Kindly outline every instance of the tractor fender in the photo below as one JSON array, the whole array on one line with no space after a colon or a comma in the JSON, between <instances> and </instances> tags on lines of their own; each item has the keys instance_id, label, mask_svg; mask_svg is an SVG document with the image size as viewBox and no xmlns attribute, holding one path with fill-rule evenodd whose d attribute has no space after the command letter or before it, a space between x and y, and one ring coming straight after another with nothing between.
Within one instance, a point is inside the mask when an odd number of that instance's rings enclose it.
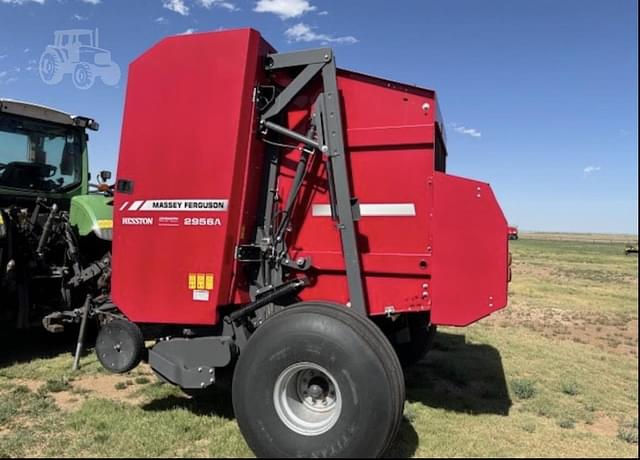
<instances>
[{"instance_id":1,"label":"tractor fender","mask_svg":"<svg viewBox=\"0 0 640 460\"><path fill-rule=\"evenodd\" d=\"M71 201L70 214L70 223L77 229L79 236L86 236L92 232L99 238L103 240L111 241L112 237L113 220L113 197L110 197L98 194L74 196Z\"/></svg>"}]
</instances>

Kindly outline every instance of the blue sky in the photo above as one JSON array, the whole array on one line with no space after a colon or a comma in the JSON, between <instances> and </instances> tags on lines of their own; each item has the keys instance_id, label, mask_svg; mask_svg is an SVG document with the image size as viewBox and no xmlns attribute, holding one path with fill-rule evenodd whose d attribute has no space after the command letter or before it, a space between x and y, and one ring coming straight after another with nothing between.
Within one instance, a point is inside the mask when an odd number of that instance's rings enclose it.
<instances>
[{"instance_id":1,"label":"blue sky","mask_svg":"<svg viewBox=\"0 0 640 460\"><path fill-rule=\"evenodd\" d=\"M91 136L91 170L110 169L115 172L128 63L166 35L250 26L257 29L280 51L333 45L340 66L438 90L448 130L449 173L490 181L510 222L525 230L637 233L638 229L638 8L636 0L589 1L585 0L423 0L407 1L357 0L345 1L307 0L0 0L0 96L33 101L98 119L102 129ZM68 76L58 85L45 85L38 74L38 61L55 30L98 27L101 47L108 49L124 71L120 83L110 87L98 81L88 91L75 88Z\"/></svg>"}]
</instances>

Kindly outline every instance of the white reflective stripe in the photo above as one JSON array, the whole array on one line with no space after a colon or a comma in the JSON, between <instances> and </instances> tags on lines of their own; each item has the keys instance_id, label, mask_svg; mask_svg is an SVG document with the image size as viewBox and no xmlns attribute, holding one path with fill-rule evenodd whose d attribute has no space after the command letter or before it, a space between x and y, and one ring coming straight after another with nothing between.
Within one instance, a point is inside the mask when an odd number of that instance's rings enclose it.
<instances>
[{"instance_id":1,"label":"white reflective stripe","mask_svg":"<svg viewBox=\"0 0 640 460\"><path fill-rule=\"evenodd\" d=\"M360 204L359 207L361 216L416 216L415 203L384 203L382 204ZM312 216L323 217L327 217L331 216L331 207L327 204L314 204L312 207Z\"/></svg>"},{"instance_id":2,"label":"white reflective stripe","mask_svg":"<svg viewBox=\"0 0 640 460\"><path fill-rule=\"evenodd\" d=\"M123 203L119 209L121 211L122 211L126 208L129 203L128 201L127 201Z\"/></svg>"},{"instance_id":3,"label":"white reflective stripe","mask_svg":"<svg viewBox=\"0 0 640 460\"><path fill-rule=\"evenodd\" d=\"M139 200L141 201L136 201L129 207L129 211L134 211L138 210L143 203L145 201Z\"/></svg>"},{"instance_id":4,"label":"white reflective stripe","mask_svg":"<svg viewBox=\"0 0 640 460\"><path fill-rule=\"evenodd\" d=\"M325 217L330 217L331 215L331 206L327 204L314 204L312 207L312 216Z\"/></svg>"},{"instance_id":5,"label":"white reflective stripe","mask_svg":"<svg viewBox=\"0 0 640 460\"><path fill-rule=\"evenodd\" d=\"M398 203L396 204L360 204L360 212L361 216L416 216L415 205L412 203Z\"/></svg>"}]
</instances>

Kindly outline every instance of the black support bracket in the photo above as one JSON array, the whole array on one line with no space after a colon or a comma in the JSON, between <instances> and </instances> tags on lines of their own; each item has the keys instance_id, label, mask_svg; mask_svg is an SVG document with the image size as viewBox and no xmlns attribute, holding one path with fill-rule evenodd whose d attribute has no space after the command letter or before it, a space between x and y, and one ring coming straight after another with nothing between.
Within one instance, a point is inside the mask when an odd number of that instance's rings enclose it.
<instances>
[{"instance_id":1,"label":"black support bracket","mask_svg":"<svg viewBox=\"0 0 640 460\"><path fill-rule=\"evenodd\" d=\"M295 75L288 85L283 88L260 117L260 125L264 132L272 131L319 151L325 156L331 201L332 217L340 234L350 299L350 308L365 315L367 311L363 286L363 280L358 247L355 223L360 216L353 212L353 203L358 201L351 195L349 171L345 151L344 132L335 60L331 49L324 48L315 50L287 53L280 53L268 55L265 61L265 70L269 72L286 71L288 76ZM298 133L280 125L275 121L284 110L310 83L320 77L322 84L322 91L315 104L314 114L315 136ZM270 173L267 186L270 190L277 188L277 176ZM273 206L272 200L264 208ZM263 230L268 226L268 222L264 222Z\"/></svg>"}]
</instances>

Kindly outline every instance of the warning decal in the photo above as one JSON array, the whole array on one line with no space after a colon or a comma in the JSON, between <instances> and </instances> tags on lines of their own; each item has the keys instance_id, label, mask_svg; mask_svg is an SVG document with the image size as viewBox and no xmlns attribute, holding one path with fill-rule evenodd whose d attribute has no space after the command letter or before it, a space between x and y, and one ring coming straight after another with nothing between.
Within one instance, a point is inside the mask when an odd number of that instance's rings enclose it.
<instances>
[{"instance_id":1,"label":"warning decal","mask_svg":"<svg viewBox=\"0 0 640 460\"><path fill-rule=\"evenodd\" d=\"M210 291L212 291L214 287L214 277L213 273L188 273L188 288L192 293L192 299L198 301L208 301Z\"/></svg>"}]
</instances>

